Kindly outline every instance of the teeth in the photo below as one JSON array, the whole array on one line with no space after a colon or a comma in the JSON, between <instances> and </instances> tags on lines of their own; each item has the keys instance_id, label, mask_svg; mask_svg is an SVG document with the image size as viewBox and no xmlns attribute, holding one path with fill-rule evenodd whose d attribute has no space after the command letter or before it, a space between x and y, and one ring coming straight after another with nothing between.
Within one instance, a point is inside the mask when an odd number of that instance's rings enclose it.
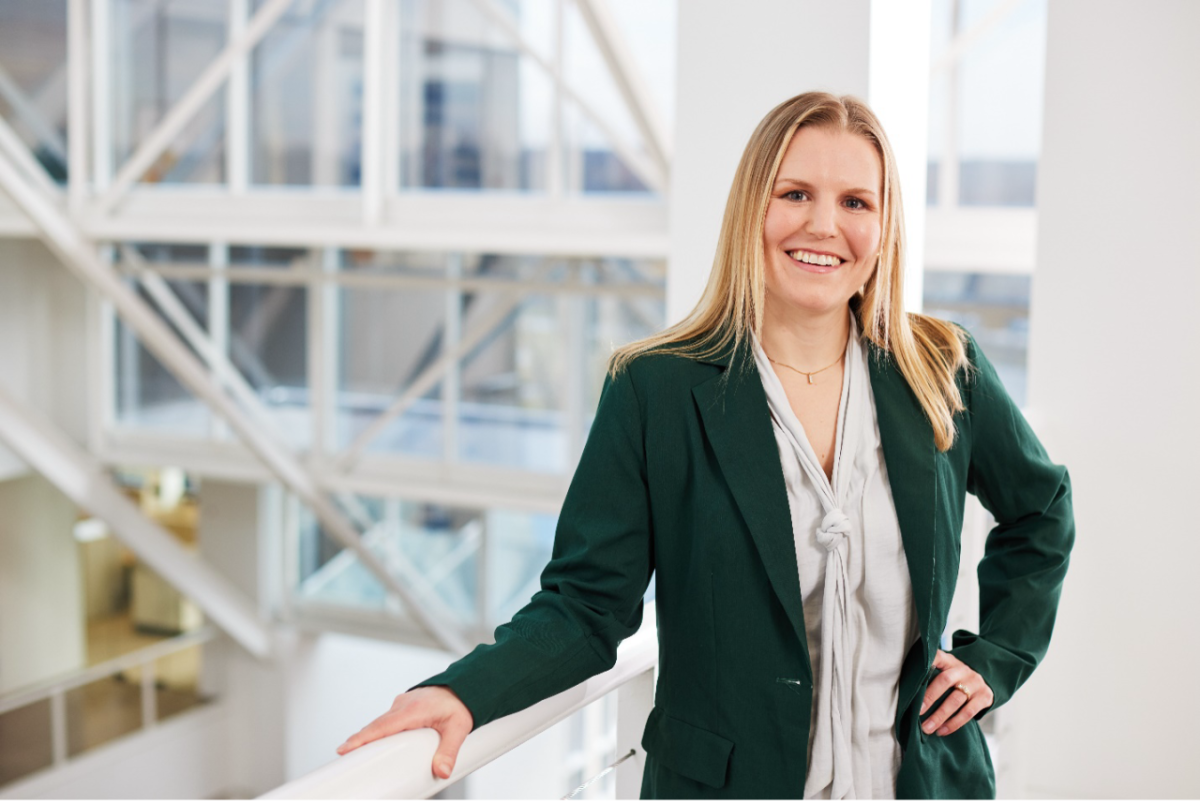
<instances>
[{"instance_id":1,"label":"teeth","mask_svg":"<svg viewBox=\"0 0 1200 804\"><path fill-rule=\"evenodd\" d=\"M834 266L839 264L843 261L833 255L821 255L801 250L797 250L789 253L792 258L805 263L824 266Z\"/></svg>"}]
</instances>

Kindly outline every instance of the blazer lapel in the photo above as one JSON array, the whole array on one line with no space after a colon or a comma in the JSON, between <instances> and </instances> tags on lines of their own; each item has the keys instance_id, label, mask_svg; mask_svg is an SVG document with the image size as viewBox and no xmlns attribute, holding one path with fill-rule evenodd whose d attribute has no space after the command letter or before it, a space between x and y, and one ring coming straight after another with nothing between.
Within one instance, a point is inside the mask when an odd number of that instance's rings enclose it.
<instances>
[{"instance_id":1,"label":"blazer lapel","mask_svg":"<svg viewBox=\"0 0 1200 804\"><path fill-rule=\"evenodd\" d=\"M753 362L743 354L732 359L720 358L709 362L729 366L725 372L693 388L693 394L706 434L760 555L775 593L781 602L802 647L808 683L813 680L808 648L789 504L765 393Z\"/></svg>"},{"instance_id":2,"label":"blazer lapel","mask_svg":"<svg viewBox=\"0 0 1200 804\"><path fill-rule=\"evenodd\" d=\"M871 381L884 456L910 575L915 606L927 667L932 658L939 635L931 633L932 596L935 573L934 538L936 500L936 448L932 427L918 401L889 354L872 346L870 364ZM922 679L918 677L915 681L903 679L900 692L900 703L902 709Z\"/></svg>"}]
</instances>

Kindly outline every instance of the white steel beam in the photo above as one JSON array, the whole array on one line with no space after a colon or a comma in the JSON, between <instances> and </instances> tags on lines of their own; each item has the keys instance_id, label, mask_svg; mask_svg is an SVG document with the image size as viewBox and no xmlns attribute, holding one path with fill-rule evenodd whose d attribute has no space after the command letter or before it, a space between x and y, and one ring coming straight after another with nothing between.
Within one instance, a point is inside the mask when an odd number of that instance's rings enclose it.
<instances>
[{"instance_id":1,"label":"white steel beam","mask_svg":"<svg viewBox=\"0 0 1200 804\"><path fill-rule=\"evenodd\" d=\"M111 9L109 0L91 0L90 9L90 50L89 54L91 86L91 151L92 155L91 174L93 191L97 192L107 187L112 179L113 154L112 121L112 94L113 72L111 62Z\"/></svg>"},{"instance_id":2,"label":"white steel beam","mask_svg":"<svg viewBox=\"0 0 1200 804\"><path fill-rule=\"evenodd\" d=\"M362 98L361 168L360 175L364 222L368 227L380 224L383 209L384 183L383 127L386 120L384 92L386 82L384 74L385 51L396 44L382 40L387 31L385 23L385 0L365 0L363 29L364 49L363 56L364 68Z\"/></svg>"},{"instance_id":3,"label":"white steel beam","mask_svg":"<svg viewBox=\"0 0 1200 804\"><path fill-rule=\"evenodd\" d=\"M149 566L183 594L192 600L220 627L253 655L265 659L272 653L272 638L269 628L258 616L255 604L225 578L196 556L187 552L171 534L143 514L116 486L97 462L50 423L0 389L0 437L13 451L81 508L105 522L114 533Z\"/></svg>"},{"instance_id":4,"label":"white steel beam","mask_svg":"<svg viewBox=\"0 0 1200 804\"><path fill-rule=\"evenodd\" d=\"M204 71L183 96L144 140L121 168L97 206L98 214L109 214L129 189L155 162L228 77L233 69L258 43L271 27L286 10L293 0L267 0L247 25L241 37L230 41L225 48Z\"/></svg>"},{"instance_id":5,"label":"white steel beam","mask_svg":"<svg viewBox=\"0 0 1200 804\"><path fill-rule=\"evenodd\" d=\"M59 210L27 184L8 160L0 158L0 185L37 225L47 245L73 272L111 302L123 321L178 380L227 422L251 452L257 456L279 480L306 503L331 536L356 553L363 564L387 588L399 595L413 614L415 619L449 650L462 653L469 647L460 636L427 611L423 604L389 574L384 566L362 546L356 529L329 500L308 471L287 450L256 425L214 379L202 363L147 304L108 267L99 260L92 245Z\"/></svg>"},{"instance_id":6,"label":"white steel beam","mask_svg":"<svg viewBox=\"0 0 1200 804\"><path fill-rule=\"evenodd\" d=\"M943 63L948 73L945 89L946 113L943 122L942 152L939 156L937 207L944 210L954 209L959 206L959 136L958 113L960 101L959 84L960 71L957 54L952 58L939 60L939 65ZM958 35L961 23L962 0L951 0L951 35ZM961 45L967 41L960 36L956 41L960 43L958 54L966 51ZM936 67L931 70L931 75L936 75Z\"/></svg>"},{"instance_id":7,"label":"white steel beam","mask_svg":"<svg viewBox=\"0 0 1200 804\"><path fill-rule=\"evenodd\" d=\"M68 203L72 213L77 214L82 211L88 193L89 97L88 72L88 0L68 0L67 88L68 102L67 117L69 158L67 162L68 176Z\"/></svg>"},{"instance_id":8,"label":"white steel beam","mask_svg":"<svg viewBox=\"0 0 1200 804\"><path fill-rule=\"evenodd\" d=\"M560 88L564 66L565 0L553 0L551 72L555 77L551 105L551 121L546 159L546 190L549 196L557 199L566 194L563 133L564 121L563 93Z\"/></svg>"},{"instance_id":9,"label":"white steel beam","mask_svg":"<svg viewBox=\"0 0 1200 804\"><path fill-rule=\"evenodd\" d=\"M40 163L36 161L18 135L4 119L0 116L0 156L5 156L17 166L27 179L37 185L37 191L56 201L61 194L56 184Z\"/></svg>"},{"instance_id":10,"label":"white steel beam","mask_svg":"<svg viewBox=\"0 0 1200 804\"><path fill-rule=\"evenodd\" d=\"M669 172L670 158L670 140L657 103L651 96L648 86L641 74L639 67L611 10L608 0L576 0L576 4L647 146L664 171Z\"/></svg>"},{"instance_id":11,"label":"white steel beam","mask_svg":"<svg viewBox=\"0 0 1200 804\"><path fill-rule=\"evenodd\" d=\"M666 193L667 172L665 163L648 158L624 140L589 102L567 83L561 73L556 71L553 63L547 59L525 39L516 23L508 12L495 0L474 0L475 5L503 31L523 54L535 62L557 85L559 92L576 104L583 113L599 129L613 149L633 172L650 188L661 193Z\"/></svg>"},{"instance_id":12,"label":"white steel beam","mask_svg":"<svg viewBox=\"0 0 1200 804\"><path fill-rule=\"evenodd\" d=\"M341 273L323 276L315 271L284 272L275 269L231 267L223 271L226 279L231 282L279 286L308 286L317 280L331 287L444 290L456 289L462 292L490 292L557 295L564 294L588 297L663 298L663 289L648 282L633 281L605 284L595 284L575 280L553 281L496 279L487 277L458 279L401 275ZM153 271L170 280L204 282L213 276L213 269L196 265L178 265L156 262L147 264Z\"/></svg>"},{"instance_id":13,"label":"white steel beam","mask_svg":"<svg viewBox=\"0 0 1200 804\"><path fill-rule=\"evenodd\" d=\"M226 183L231 193L240 194L246 192L249 183L250 165L250 95L249 50L244 50L234 59L230 70L225 101ZM230 42L238 41L245 33L249 8L249 0L228 0L228 38Z\"/></svg>"}]
</instances>

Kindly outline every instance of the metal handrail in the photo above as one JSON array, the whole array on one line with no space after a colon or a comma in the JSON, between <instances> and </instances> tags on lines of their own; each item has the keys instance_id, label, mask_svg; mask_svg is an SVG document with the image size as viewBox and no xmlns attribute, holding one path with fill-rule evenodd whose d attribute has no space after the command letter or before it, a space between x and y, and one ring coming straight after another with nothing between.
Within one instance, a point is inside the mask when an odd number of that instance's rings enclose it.
<instances>
[{"instance_id":1,"label":"metal handrail","mask_svg":"<svg viewBox=\"0 0 1200 804\"><path fill-rule=\"evenodd\" d=\"M439 733L429 728L403 732L368 744L264 795L262 799L421 799L430 797L614 690L628 694L629 705L618 704L618 751L634 746L649 711L653 695L653 673L659 657L654 603L646 604L641 630L620 645L616 664L609 670L533 706L487 724L472 732L463 744L450 779L441 779L432 775L432 759L439 743ZM636 773L639 782L642 768L637 759L616 770Z\"/></svg>"},{"instance_id":2,"label":"metal handrail","mask_svg":"<svg viewBox=\"0 0 1200 804\"><path fill-rule=\"evenodd\" d=\"M147 664L187 648L208 642L219 633L213 626L204 626L194 631L165 640L138 650L97 664L81 670L67 672L51 679L16 691L0 698L0 715L32 703Z\"/></svg>"}]
</instances>

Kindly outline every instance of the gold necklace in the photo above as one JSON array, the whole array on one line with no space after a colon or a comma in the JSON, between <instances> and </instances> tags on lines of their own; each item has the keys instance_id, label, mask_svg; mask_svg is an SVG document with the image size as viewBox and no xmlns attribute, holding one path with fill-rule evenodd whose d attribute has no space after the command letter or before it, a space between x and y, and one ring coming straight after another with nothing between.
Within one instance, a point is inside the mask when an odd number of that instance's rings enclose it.
<instances>
[{"instance_id":1,"label":"gold necklace","mask_svg":"<svg viewBox=\"0 0 1200 804\"><path fill-rule=\"evenodd\" d=\"M837 365L844 358L844 352L834 362L821 369L810 372L806 372L782 362L774 359L767 355L770 362L791 370L799 374L806 376L809 385L814 385L813 376L821 373Z\"/></svg>"}]
</instances>

